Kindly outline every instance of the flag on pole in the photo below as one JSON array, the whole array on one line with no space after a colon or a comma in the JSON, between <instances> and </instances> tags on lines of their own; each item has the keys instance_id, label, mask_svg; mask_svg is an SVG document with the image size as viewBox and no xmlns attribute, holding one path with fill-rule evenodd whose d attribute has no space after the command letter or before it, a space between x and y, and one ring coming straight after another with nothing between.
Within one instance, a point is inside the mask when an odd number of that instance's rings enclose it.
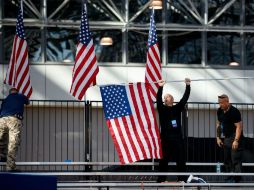
<instances>
[{"instance_id":1,"label":"flag on pole","mask_svg":"<svg viewBox=\"0 0 254 190\"><path fill-rule=\"evenodd\" d=\"M89 30L88 20L87 16L86 3L84 3L81 20L80 32L79 37L79 41L77 46L77 50L75 60L75 62L72 75L72 83L71 87L70 92L74 97L80 100L82 99L85 94L86 90L91 86L97 85L96 84L96 75L98 74L99 70L95 53L93 42L90 31Z\"/></svg>"},{"instance_id":2,"label":"flag on pole","mask_svg":"<svg viewBox=\"0 0 254 190\"><path fill-rule=\"evenodd\" d=\"M9 85L15 88L21 93L30 98L31 95L33 90L31 85L30 76L29 66L28 53L28 46L25 37L23 18L23 1L21 1L21 2L18 13L16 27L16 32L13 43L11 56L6 75L4 82L4 83Z\"/></svg>"},{"instance_id":3,"label":"flag on pole","mask_svg":"<svg viewBox=\"0 0 254 190\"><path fill-rule=\"evenodd\" d=\"M162 75L160 57L159 47L158 44L156 31L156 27L154 19L154 9L152 9L150 19L150 27L148 41L147 60L146 66L145 77L145 82L150 83L151 85L151 90L150 88L152 99L154 102L156 100L156 96L159 86L157 83L153 83L161 79L162 79Z\"/></svg>"},{"instance_id":4,"label":"flag on pole","mask_svg":"<svg viewBox=\"0 0 254 190\"><path fill-rule=\"evenodd\" d=\"M120 161L122 164L131 163L140 160L155 158L156 159L160 159L162 156L160 141L159 129L157 125L154 108L149 90L149 83L133 83L135 84L123 85L109 85L100 87L101 95L102 96L104 113L106 118L106 122L113 140L115 146L119 156Z\"/></svg>"}]
</instances>

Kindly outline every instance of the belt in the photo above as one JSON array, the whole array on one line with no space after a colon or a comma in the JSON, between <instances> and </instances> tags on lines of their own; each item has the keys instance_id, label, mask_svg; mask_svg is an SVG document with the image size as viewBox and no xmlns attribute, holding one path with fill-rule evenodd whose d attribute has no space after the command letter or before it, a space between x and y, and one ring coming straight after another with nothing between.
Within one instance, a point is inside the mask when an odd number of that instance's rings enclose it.
<instances>
[{"instance_id":1,"label":"belt","mask_svg":"<svg viewBox=\"0 0 254 190\"><path fill-rule=\"evenodd\" d=\"M18 114L14 114L13 116L20 120L23 120L23 116Z\"/></svg>"},{"instance_id":2,"label":"belt","mask_svg":"<svg viewBox=\"0 0 254 190\"><path fill-rule=\"evenodd\" d=\"M23 120L23 116L22 116L18 114L16 114L12 115L0 116L0 118L6 117L11 116L9 117L14 117L20 120Z\"/></svg>"}]
</instances>

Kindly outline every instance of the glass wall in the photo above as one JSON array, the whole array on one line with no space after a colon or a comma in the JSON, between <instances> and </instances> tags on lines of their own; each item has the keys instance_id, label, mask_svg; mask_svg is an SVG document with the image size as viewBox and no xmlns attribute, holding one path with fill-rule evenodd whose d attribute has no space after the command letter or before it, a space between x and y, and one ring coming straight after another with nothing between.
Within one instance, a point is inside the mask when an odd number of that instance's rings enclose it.
<instances>
[{"instance_id":1,"label":"glass wall","mask_svg":"<svg viewBox=\"0 0 254 190\"><path fill-rule=\"evenodd\" d=\"M254 51L252 43L254 42L253 37L254 29L253 25L254 11L254 1L250 0L192 0L186 1L174 0L163 0L163 8L155 11L155 21L157 28L158 40L163 66L178 65L189 67L196 66L202 67L213 66L221 66L230 68L229 62L239 62L238 68L242 68L249 67L254 65L252 57ZM151 9L149 7L149 0L87 0L87 9L90 28L93 38L96 53L99 64L114 64L118 65L139 64L146 64L146 58L147 44ZM31 64L73 64L75 59L76 47L78 40L81 13L83 0L73 0L69 1L61 0L30 0L24 2L24 18L26 38L29 46L29 56ZM0 15L1 30L0 37L4 43L0 47L0 56L2 64L8 64L10 56L15 30L17 12L19 4L19 0L5 0L0 3L1 10ZM105 46L100 44L100 39L105 36L111 37L113 41L113 45Z\"/></svg>"}]
</instances>

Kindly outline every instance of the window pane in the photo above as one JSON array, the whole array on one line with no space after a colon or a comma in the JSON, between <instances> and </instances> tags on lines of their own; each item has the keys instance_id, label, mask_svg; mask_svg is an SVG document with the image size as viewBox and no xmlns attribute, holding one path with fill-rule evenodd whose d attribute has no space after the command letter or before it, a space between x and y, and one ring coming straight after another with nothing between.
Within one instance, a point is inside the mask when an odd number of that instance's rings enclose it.
<instances>
[{"instance_id":1,"label":"window pane","mask_svg":"<svg viewBox=\"0 0 254 190\"><path fill-rule=\"evenodd\" d=\"M239 33L224 33L220 32L220 33L213 32L209 32L207 35L208 40L207 55L207 60L208 64L215 65L227 65L231 62L236 62L240 63L241 57L241 44L240 37Z\"/></svg>"},{"instance_id":2,"label":"window pane","mask_svg":"<svg viewBox=\"0 0 254 190\"><path fill-rule=\"evenodd\" d=\"M148 37L148 32L150 31L129 31L128 34L128 55L129 63L141 63L146 64L147 45ZM160 58L161 56L161 34L160 36L161 32L159 31L157 31L158 42L160 51Z\"/></svg>"},{"instance_id":3,"label":"window pane","mask_svg":"<svg viewBox=\"0 0 254 190\"><path fill-rule=\"evenodd\" d=\"M137 12L141 10L148 1L136 0L130 0L129 3L129 19L133 19L132 18L137 17L133 20L133 22L138 23L144 23L146 24L150 22L150 19L151 9L147 8L144 10L143 11L141 14L136 17L136 15ZM159 10L155 10L155 22L158 23L162 21L162 10L158 9Z\"/></svg>"},{"instance_id":4,"label":"window pane","mask_svg":"<svg viewBox=\"0 0 254 190\"><path fill-rule=\"evenodd\" d=\"M3 18L16 18L18 13L18 8L20 4L20 0L4 0L3 2L4 6L3 13ZM41 0L34 0L32 1L31 1L35 7L34 7L32 11L31 8L30 8L23 2L24 19L29 18L38 18L38 16L35 12L39 13L40 15L40 10ZM11 10L13 11L10 11Z\"/></svg>"},{"instance_id":5,"label":"window pane","mask_svg":"<svg viewBox=\"0 0 254 190\"><path fill-rule=\"evenodd\" d=\"M228 0L220 0L222 1L214 0L210 0L208 6L208 13L209 21L215 19L213 23L212 21L213 24L222 25L240 25L241 4L240 2L240 0L238 0L232 4L229 8L226 9L227 6L229 2ZM222 11L222 14L217 18L216 18L221 11Z\"/></svg>"},{"instance_id":6,"label":"window pane","mask_svg":"<svg viewBox=\"0 0 254 190\"><path fill-rule=\"evenodd\" d=\"M201 64L201 53L202 55L201 46L201 34L200 32L196 32L186 31L188 32L182 31L175 31L173 32L169 32L168 43L168 52L169 50L168 57L168 62L170 63L191 64Z\"/></svg>"},{"instance_id":7,"label":"window pane","mask_svg":"<svg viewBox=\"0 0 254 190\"><path fill-rule=\"evenodd\" d=\"M66 3L62 0L47 0L47 16L52 18L53 19L59 19L76 20L80 20L81 17L82 3L81 1L73 0L70 1ZM62 5L63 5L60 10L56 11L58 10L55 9L60 8L58 7Z\"/></svg>"},{"instance_id":8,"label":"window pane","mask_svg":"<svg viewBox=\"0 0 254 190\"><path fill-rule=\"evenodd\" d=\"M254 41L254 34L252 33L247 33L246 36L245 49L246 47L246 65L252 65L253 67L254 63L254 45L253 47Z\"/></svg>"},{"instance_id":9,"label":"window pane","mask_svg":"<svg viewBox=\"0 0 254 190\"><path fill-rule=\"evenodd\" d=\"M201 13L203 5L200 1L193 0L193 1L182 1L182 3L181 3L178 1L168 1L167 4L167 22L170 23L193 24L200 24L200 21L196 18L198 17L199 19L202 18L202 14ZM193 9L191 8L193 5ZM192 10L195 9L195 11ZM194 12L194 16L193 14Z\"/></svg>"},{"instance_id":10,"label":"window pane","mask_svg":"<svg viewBox=\"0 0 254 190\"><path fill-rule=\"evenodd\" d=\"M245 19L246 25L253 25L254 23L254 0L246 0L245 7L246 5L245 14L246 12Z\"/></svg>"},{"instance_id":11,"label":"window pane","mask_svg":"<svg viewBox=\"0 0 254 190\"><path fill-rule=\"evenodd\" d=\"M25 28L26 42L27 40L28 47L29 61L32 62L41 62L41 35L40 30L31 28ZM7 62L9 62L12 50L13 42L16 29L15 27L4 27L4 60Z\"/></svg>"},{"instance_id":12,"label":"window pane","mask_svg":"<svg viewBox=\"0 0 254 190\"><path fill-rule=\"evenodd\" d=\"M29 54L29 58L31 62L41 62L42 60L41 54L42 50L41 44L41 31L38 29L27 29L26 32L28 47Z\"/></svg>"},{"instance_id":13,"label":"window pane","mask_svg":"<svg viewBox=\"0 0 254 190\"><path fill-rule=\"evenodd\" d=\"M98 62L122 62L122 32L119 30L107 30L103 31L92 31L94 40L95 50ZM113 41L113 44L108 46L102 45L100 45L100 41L102 37L111 37Z\"/></svg>"},{"instance_id":14,"label":"window pane","mask_svg":"<svg viewBox=\"0 0 254 190\"><path fill-rule=\"evenodd\" d=\"M112 1L116 7L117 8L117 12L118 10L121 14L123 18L125 14L125 0L112 0Z\"/></svg>"},{"instance_id":15,"label":"window pane","mask_svg":"<svg viewBox=\"0 0 254 190\"><path fill-rule=\"evenodd\" d=\"M146 52L147 48L146 48L148 37L148 31L147 31L140 33L137 31L129 31L128 34L128 57L129 62L136 63L146 63Z\"/></svg>"},{"instance_id":16,"label":"window pane","mask_svg":"<svg viewBox=\"0 0 254 190\"><path fill-rule=\"evenodd\" d=\"M47 33L47 61L60 62L73 62L75 59L76 51L76 47L78 40L79 30L60 29L49 29ZM122 35L121 31L117 30L112 30L110 31L91 31L93 39L96 54L98 62L122 62ZM102 36L107 36L112 37L113 41L113 45L109 46L100 46L100 40Z\"/></svg>"},{"instance_id":17,"label":"window pane","mask_svg":"<svg viewBox=\"0 0 254 190\"><path fill-rule=\"evenodd\" d=\"M114 21L118 20L116 17L106 6L101 0L94 0L92 1L88 1L87 3L87 7L88 17L90 21ZM82 1L78 0L72 0L62 5L65 5L61 8L62 9L52 16L53 19L76 20L80 20L81 16L82 7L83 5ZM64 1L62 0L48 0L48 16L51 16L55 11Z\"/></svg>"},{"instance_id":18,"label":"window pane","mask_svg":"<svg viewBox=\"0 0 254 190\"><path fill-rule=\"evenodd\" d=\"M74 61L76 49L77 40L79 32L78 30L65 29L53 28L55 29L51 28L47 31L47 46L46 51L47 61L60 62L70 62Z\"/></svg>"}]
</instances>

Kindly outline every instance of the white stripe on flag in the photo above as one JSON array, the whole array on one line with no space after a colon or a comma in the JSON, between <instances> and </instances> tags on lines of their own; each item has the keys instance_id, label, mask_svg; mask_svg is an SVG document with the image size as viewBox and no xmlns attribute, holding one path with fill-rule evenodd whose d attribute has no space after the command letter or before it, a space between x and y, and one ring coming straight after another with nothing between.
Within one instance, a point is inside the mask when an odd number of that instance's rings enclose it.
<instances>
[{"instance_id":1,"label":"white stripe on flag","mask_svg":"<svg viewBox=\"0 0 254 190\"><path fill-rule=\"evenodd\" d=\"M152 143L154 142L150 143L154 145L152 147L153 151L152 151L153 153L153 157L160 157L159 150L160 150L158 142L158 137L155 130L156 125L154 124L156 124L154 112L155 111L151 110L151 106L149 105L152 105L148 103L146 107L147 109L148 115L151 123L151 127L152 133L150 136L150 138L154 137L155 145ZM144 97L144 99L145 99L149 100L147 92L148 92L145 87L146 86L142 85L142 89ZM157 151L157 155L154 155L155 151L154 153L155 148ZM151 140L152 142L152 139Z\"/></svg>"},{"instance_id":2,"label":"white stripe on flag","mask_svg":"<svg viewBox=\"0 0 254 190\"><path fill-rule=\"evenodd\" d=\"M147 127L144 127L145 132L148 137L148 139L150 143L152 150L154 146L152 140L150 133L148 129L148 127L152 127L148 125L150 124L148 122L147 124L147 119L146 119L144 111L147 109L146 103L145 105L142 105L140 101L137 102L138 104L137 103L138 107L139 114L140 112L141 114L142 123ZM141 99L139 95L139 93L141 93L145 96L147 90L145 88L144 90L144 85L141 85L141 88L143 88L141 92L136 88L133 90L135 90L135 94L137 94L139 100L140 99ZM135 87L137 87L136 85ZM148 100L147 98L146 100ZM151 158L150 156L149 158ZM153 151L152 152L153 154Z\"/></svg>"},{"instance_id":3,"label":"white stripe on flag","mask_svg":"<svg viewBox=\"0 0 254 190\"><path fill-rule=\"evenodd\" d=\"M136 114L137 110L135 110L134 106L134 102L132 100L134 99L138 99L136 98L130 98L131 96L130 89L128 88L126 88L126 90L129 101L131 101L133 102L130 102L130 106L132 113L134 119L135 125L136 126L139 137L141 140L140 144L142 144L139 146L143 146L145 150L146 156L146 157L150 157L150 154L147 143L142 139L145 139L142 132L142 127L140 125L138 121L139 121L139 120ZM135 84L133 84L133 87L137 85ZM136 97L137 97L136 93L135 96Z\"/></svg>"},{"instance_id":4,"label":"white stripe on flag","mask_svg":"<svg viewBox=\"0 0 254 190\"><path fill-rule=\"evenodd\" d=\"M82 82L79 86L79 88L77 89L76 96L74 97L78 98L79 95L84 87L87 83L90 78L91 80L91 77L95 72L97 68L97 64L96 63L92 65L94 66L89 70L89 71ZM82 68L82 70L78 73L84 74L82 73L87 71L86 70ZM78 81L77 78L76 81Z\"/></svg>"},{"instance_id":5,"label":"white stripe on flag","mask_svg":"<svg viewBox=\"0 0 254 190\"><path fill-rule=\"evenodd\" d=\"M110 122L115 135L115 140L116 138L117 143L119 146L122 153L123 159L124 159L124 163L129 163L127 156L127 154L124 147L118 131L118 128L115 123L114 119L111 119Z\"/></svg>"},{"instance_id":6,"label":"white stripe on flag","mask_svg":"<svg viewBox=\"0 0 254 190\"><path fill-rule=\"evenodd\" d=\"M139 160L143 160L144 158L144 156L140 147L136 136L133 130L133 125L132 127L131 121L129 115L128 117L127 115L126 120L128 124L128 127L131 134L131 137L129 138L132 138L134 145L136 148L138 155L137 155L139 158Z\"/></svg>"},{"instance_id":7,"label":"white stripe on flag","mask_svg":"<svg viewBox=\"0 0 254 190\"><path fill-rule=\"evenodd\" d=\"M136 158L131 145L130 143L130 139L128 135L127 134L126 129L125 129L123 121L121 117L119 117L118 120L120 126L121 132L122 130L123 137L125 140L129 153L130 153L132 162L135 162L136 160Z\"/></svg>"}]
</instances>

